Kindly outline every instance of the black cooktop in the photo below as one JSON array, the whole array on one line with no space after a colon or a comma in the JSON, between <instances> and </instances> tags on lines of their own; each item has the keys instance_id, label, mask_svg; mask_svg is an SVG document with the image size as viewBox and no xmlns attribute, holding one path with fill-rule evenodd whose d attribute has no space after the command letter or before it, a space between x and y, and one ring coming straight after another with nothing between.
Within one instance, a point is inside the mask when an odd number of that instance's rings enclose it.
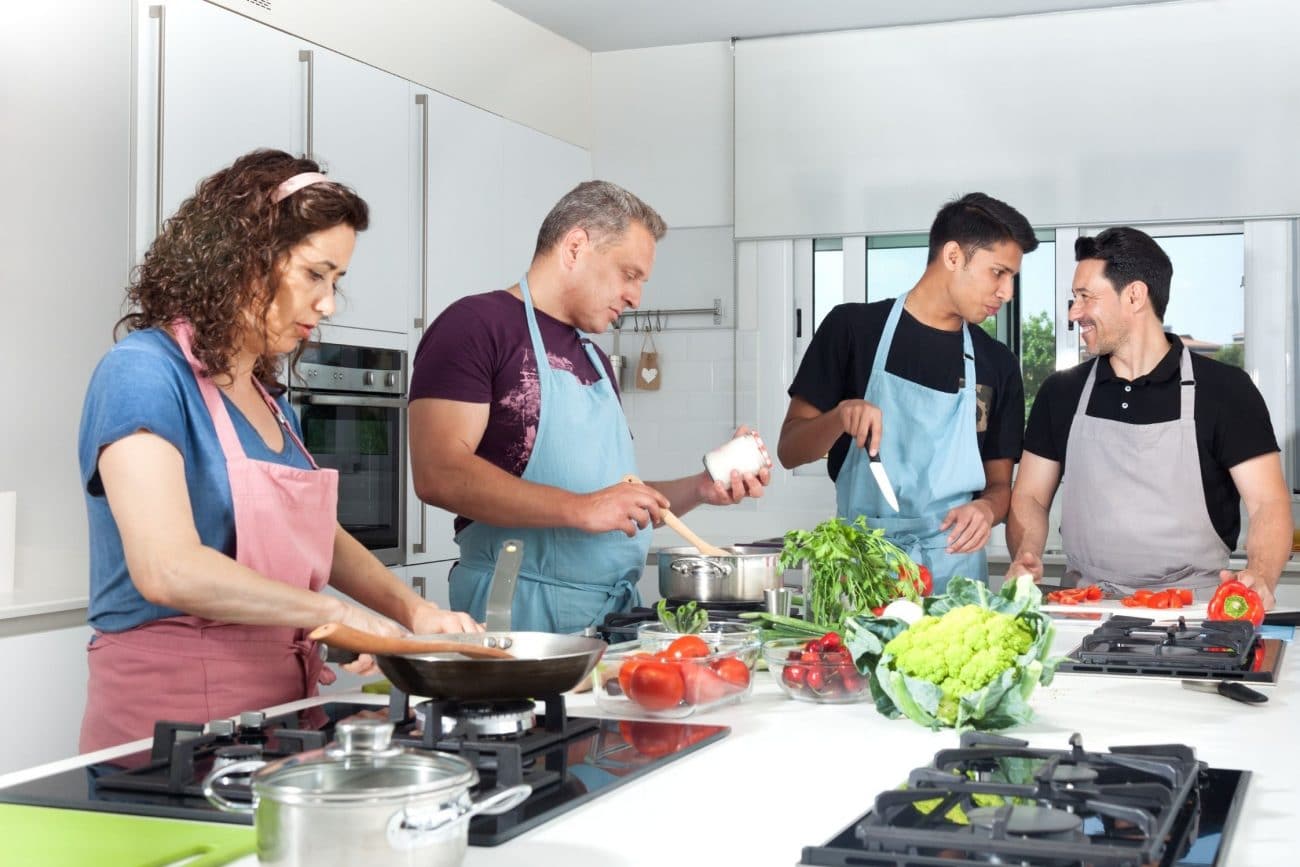
<instances>
[{"instance_id":1,"label":"black cooktop","mask_svg":"<svg viewBox=\"0 0 1300 867\"><path fill-rule=\"evenodd\" d=\"M1216 867L1223 864L1250 775L1247 771L1210 768L1195 759L1192 748L1176 744L1118 747L1099 752L1087 751L1076 733L1065 750L1030 749L1025 741L968 731L957 749L939 751L930 765L912 772L905 786L877 795L873 809L822 845L804 848L802 865L918 867L1002 864L1071 867Z\"/></svg>"},{"instance_id":2,"label":"black cooktop","mask_svg":"<svg viewBox=\"0 0 1300 867\"><path fill-rule=\"evenodd\" d=\"M1236 680L1260 683L1276 683L1286 646L1284 640L1260 637L1250 623L1242 621L1187 621L1182 617L1173 622L1160 622L1146 618L1118 615L1112 617L1083 638L1081 644L1067 655L1058 668L1058 672L1172 677L1182 679Z\"/></svg>"},{"instance_id":3,"label":"black cooktop","mask_svg":"<svg viewBox=\"0 0 1300 867\"><path fill-rule=\"evenodd\" d=\"M430 708L409 713L403 695L389 707L332 701L300 712L267 718L259 714L242 715L240 723L183 724L159 722L151 751L63 772L0 789L0 802L245 824L251 824L252 816L217 811L202 795L201 782L217 761L242 758L252 748L269 760L330 742L335 722L357 716L400 719L393 741L414 749L432 749L459 754L477 768L481 780L473 791L477 794L523 781L533 785L533 794L520 806L502 815L473 817L469 830L470 845L493 846L510 839L628 781L726 736L728 727L652 721L594 719L565 715L562 697L552 697L536 715L536 725L521 734L466 733L460 723L445 722L437 731L423 726ZM247 785L218 786L218 791L233 800L248 799ZM448 709L439 704L432 709L435 719Z\"/></svg>"}]
</instances>

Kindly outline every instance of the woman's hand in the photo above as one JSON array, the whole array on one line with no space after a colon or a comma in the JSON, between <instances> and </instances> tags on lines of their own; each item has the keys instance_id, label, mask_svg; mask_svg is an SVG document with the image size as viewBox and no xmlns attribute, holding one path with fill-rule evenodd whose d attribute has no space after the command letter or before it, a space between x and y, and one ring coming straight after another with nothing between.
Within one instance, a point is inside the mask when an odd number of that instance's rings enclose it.
<instances>
[{"instance_id":1,"label":"woman's hand","mask_svg":"<svg viewBox=\"0 0 1300 867\"><path fill-rule=\"evenodd\" d=\"M411 628L413 633L418 634L484 632L484 626L476 622L468 613L441 608L431 603L424 603L413 614Z\"/></svg>"}]
</instances>

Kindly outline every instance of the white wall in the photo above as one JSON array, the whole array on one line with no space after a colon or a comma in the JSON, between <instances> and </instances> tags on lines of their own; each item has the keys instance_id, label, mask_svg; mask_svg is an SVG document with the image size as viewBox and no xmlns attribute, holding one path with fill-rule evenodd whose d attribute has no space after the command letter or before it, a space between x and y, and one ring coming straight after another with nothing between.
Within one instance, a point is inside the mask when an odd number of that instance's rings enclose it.
<instances>
[{"instance_id":1,"label":"white wall","mask_svg":"<svg viewBox=\"0 0 1300 867\"><path fill-rule=\"evenodd\" d=\"M730 42L716 42L658 48L594 53L591 68L594 119L592 145L594 176L620 184L650 202L672 227L725 226L732 225L732 58Z\"/></svg>"},{"instance_id":2,"label":"white wall","mask_svg":"<svg viewBox=\"0 0 1300 867\"><path fill-rule=\"evenodd\" d=\"M267 10L248 0L209 0L230 9L412 81L585 148L591 146L590 52L489 0L369 0L366 4L341 0L275 0Z\"/></svg>"},{"instance_id":3,"label":"white wall","mask_svg":"<svg viewBox=\"0 0 1300 867\"><path fill-rule=\"evenodd\" d=\"M925 230L938 204L969 189L981 189L1015 204L1036 226L1082 225L1278 216L1300 213L1300 173L1294 172L1295 142L1300 136L1297 82L1300 78L1300 7L1291 0L1191 0L1184 2L839 33L740 41L736 50L736 224L738 237L830 236Z\"/></svg>"}]
</instances>

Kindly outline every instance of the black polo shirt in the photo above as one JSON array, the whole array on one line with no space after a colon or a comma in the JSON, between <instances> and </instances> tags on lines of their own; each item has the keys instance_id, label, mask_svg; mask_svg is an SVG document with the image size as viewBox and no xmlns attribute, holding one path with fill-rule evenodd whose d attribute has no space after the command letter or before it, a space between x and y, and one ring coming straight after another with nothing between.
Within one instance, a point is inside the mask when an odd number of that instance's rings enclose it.
<instances>
[{"instance_id":1,"label":"black polo shirt","mask_svg":"<svg viewBox=\"0 0 1300 867\"><path fill-rule=\"evenodd\" d=\"M1240 497L1228 470L1251 458L1279 450L1264 399L1245 371L1193 353L1192 372L1196 382L1194 414L1202 483L1208 512L1214 527L1230 549L1235 549L1240 530ZM1025 451L1060 463L1064 471L1069 431L1087 377L1095 363L1098 371L1087 411L1088 416L1140 425L1172 421L1180 416L1180 363L1183 344L1177 335L1166 333L1171 348L1151 372L1130 382L1115 375L1107 355L1050 375L1041 386L1031 410L1025 436Z\"/></svg>"},{"instance_id":2,"label":"black polo shirt","mask_svg":"<svg viewBox=\"0 0 1300 867\"><path fill-rule=\"evenodd\" d=\"M825 413L846 399L863 399L880 342L894 299L868 303L844 303L833 308L817 328L788 392ZM977 444L983 461L1020 458L1024 424L1024 395L1019 362L1010 349L974 325L968 325L975 357ZM888 372L932 389L956 394L964 382L963 341L961 331L947 331L924 325L904 308L884 366ZM842 434L828 451L828 475L835 481L853 439Z\"/></svg>"}]
</instances>

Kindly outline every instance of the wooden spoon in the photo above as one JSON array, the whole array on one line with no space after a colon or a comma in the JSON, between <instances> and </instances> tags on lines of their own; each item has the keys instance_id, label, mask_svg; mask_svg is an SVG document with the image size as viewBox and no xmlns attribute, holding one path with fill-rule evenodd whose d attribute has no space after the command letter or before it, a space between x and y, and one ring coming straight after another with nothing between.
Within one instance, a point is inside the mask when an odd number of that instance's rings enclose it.
<instances>
[{"instance_id":1,"label":"wooden spoon","mask_svg":"<svg viewBox=\"0 0 1300 867\"><path fill-rule=\"evenodd\" d=\"M703 556L733 556L731 552L724 550L705 541L687 526L670 510L665 508L660 510L660 514L665 524L675 531L698 549ZM633 475L627 475L623 481L637 484L644 484L639 478Z\"/></svg>"},{"instance_id":2,"label":"wooden spoon","mask_svg":"<svg viewBox=\"0 0 1300 867\"><path fill-rule=\"evenodd\" d=\"M504 650L473 643L389 637L358 630L340 623L327 623L313 630L308 637L334 647L360 654L397 655L401 654L456 653L472 658L493 659L516 659L514 655Z\"/></svg>"}]
</instances>

